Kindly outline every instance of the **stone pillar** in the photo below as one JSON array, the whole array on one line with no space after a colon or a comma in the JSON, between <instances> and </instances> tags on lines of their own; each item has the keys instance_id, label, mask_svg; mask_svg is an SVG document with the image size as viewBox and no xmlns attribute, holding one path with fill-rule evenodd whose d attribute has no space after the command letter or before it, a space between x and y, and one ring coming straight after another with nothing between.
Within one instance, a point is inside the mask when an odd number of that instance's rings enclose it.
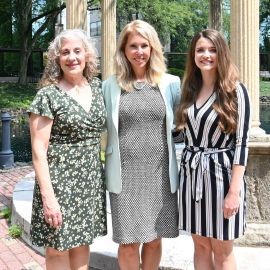
<instances>
[{"instance_id":1,"label":"stone pillar","mask_svg":"<svg viewBox=\"0 0 270 270\"><path fill-rule=\"evenodd\" d=\"M241 79L248 89L252 106L251 111L252 116L251 131L250 136L257 136L264 135L265 131L260 128L259 107L259 57L259 0L231 0L231 51L235 62L240 71Z\"/></svg>"},{"instance_id":2,"label":"stone pillar","mask_svg":"<svg viewBox=\"0 0 270 270\"><path fill-rule=\"evenodd\" d=\"M259 0L231 0L231 50L234 60L240 71L241 79L248 89L251 103L251 117L252 117L249 147L249 151L248 164L246 168L247 196L247 230L244 237L240 238L236 241L237 244L244 245L269 246L270 237L269 198L269 186L270 169L269 165L270 159L270 136L265 134L264 130L260 128L260 119L259 115L260 107L259 98L260 94L259 85Z\"/></svg>"},{"instance_id":3,"label":"stone pillar","mask_svg":"<svg viewBox=\"0 0 270 270\"><path fill-rule=\"evenodd\" d=\"M103 0L101 1L102 23L102 41L101 39L102 47L101 67L102 69L102 79L105 80L108 76L113 74L114 73L113 66L113 57L115 52L116 46L116 0Z\"/></svg>"},{"instance_id":4,"label":"stone pillar","mask_svg":"<svg viewBox=\"0 0 270 270\"><path fill-rule=\"evenodd\" d=\"M87 1L85 0L66 0L66 28L69 29L78 28L82 29L86 31L87 29Z\"/></svg>"}]
</instances>

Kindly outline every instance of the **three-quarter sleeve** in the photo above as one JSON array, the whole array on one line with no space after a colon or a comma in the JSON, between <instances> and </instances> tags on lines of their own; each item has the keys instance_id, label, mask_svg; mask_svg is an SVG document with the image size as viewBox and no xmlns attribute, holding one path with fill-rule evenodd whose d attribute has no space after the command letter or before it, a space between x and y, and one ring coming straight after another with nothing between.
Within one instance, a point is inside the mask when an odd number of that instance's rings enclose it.
<instances>
[{"instance_id":1,"label":"three-quarter sleeve","mask_svg":"<svg viewBox=\"0 0 270 270\"><path fill-rule=\"evenodd\" d=\"M234 159L233 163L236 164L245 166L247 165L248 149L248 144L250 125L250 103L248 93L246 88L241 82L237 87L237 95L238 117L236 133L235 152Z\"/></svg>"},{"instance_id":2,"label":"three-quarter sleeve","mask_svg":"<svg viewBox=\"0 0 270 270\"><path fill-rule=\"evenodd\" d=\"M43 88L38 91L33 101L27 111L29 113L33 113L41 116L45 116L51 119L54 119L54 117L52 105L52 95L50 95L50 89L46 87L47 88Z\"/></svg>"}]
</instances>

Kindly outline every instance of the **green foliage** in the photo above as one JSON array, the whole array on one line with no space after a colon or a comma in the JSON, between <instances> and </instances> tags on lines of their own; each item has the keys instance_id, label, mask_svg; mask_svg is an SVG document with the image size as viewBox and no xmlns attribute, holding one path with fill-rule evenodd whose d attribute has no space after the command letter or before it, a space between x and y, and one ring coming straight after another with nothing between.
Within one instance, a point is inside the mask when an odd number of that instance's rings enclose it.
<instances>
[{"instance_id":1,"label":"green foliage","mask_svg":"<svg viewBox=\"0 0 270 270\"><path fill-rule=\"evenodd\" d=\"M37 92L36 87L34 84L30 84L23 86L18 84L12 83L1 83L0 86L0 108L10 108L14 109L21 108L26 108L29 106L33 99L36 93Z\"/></svg>"},{"instance_id":2,"label":"green foliage","mask_svg":"<svg viewBox=\"0 0 270 270\"><path fill-rule=\"evenodd\" d=\"M12 46L12 14L11 1L9 0L1 0L0 3L0 15L1 13L0 20L0 47L8 47Z\"/></svg>"},{"instance_id":3,"label":"green foliage","mask_svg":"<svg viewBox=\"0 0 270 270\"><path fill-rule=\"evenodd\" d=\"M168 68L168 73L174 75L178 76L182 79L184 74L184 70L177 68L171 67L173 68Z\"/></svg>"},{"instance_id":4,"label":"green foliage","mask_svg":"<svg viewBox=\"0 0 270 270\"><path fill-rule=\"evenodd\" d=\"M230 10L231 6L230 4L230 0L223 0L222 11L223 22L222 27L222 32L224 36L227 40L228 43L230 43Z\"/></svg>"},{"instance_id":5,"label":"green foliage","mask_svg":"<svg viewBox=\"0 0 270 270\"><path fill-rule=\"evenodd\" d=\"M270 51L270 1L268 0L260 0L260 22L261 38L263 43L261 47L262 51Z\"/></svg>"},{"instance_id":6,"label":"green foliage","mask_svg":"<svg viewBox=\"0 0 270 270\"><path fill-rule=\"evenodd\" d=\"M2 218L10 220L11 216L11 209L6 207L7 208L2 209L0 212L0 218Z\"/></svg>"},{"instance_id":7,"label":"green foliage","mask_svg":"<svg viewBox=\"0 0 270 270\"><path fill-rule=\"evenodd\" d=\"M260 96L270 96L270 81L260 81Z\"/></svg>"},{"instance_id":8,"label":"green foliage","mask_svg":"<svg viewBox=\"0 0 270 270\"><path fill-rule=\"evenodd\" d=\"M124 25L134 19L142 19L150 23L157 30L160 39L163 44L165 44L170 41L172 45L172 51L182 52L186 52L188 46L191 38L193 37L194 33L206 27L208 22L208 1L204 0L180 0L176 1L170 0L139 0L135 1L131 0L117 0L117 15L118 31L121 31Z\"/></svg>"},{"instance_id":9,"label":"green foliage","mask_svg":"<svg viewBox=\"0 0 270 270\"><path fill-rule=\"evenodd\" d=\"M9 237L10 235L13 238L17 238L21 236L23 231L21 226L19 225L13 224L15 225L11 225L8 230Z\"/></svg>"}]
</instances>

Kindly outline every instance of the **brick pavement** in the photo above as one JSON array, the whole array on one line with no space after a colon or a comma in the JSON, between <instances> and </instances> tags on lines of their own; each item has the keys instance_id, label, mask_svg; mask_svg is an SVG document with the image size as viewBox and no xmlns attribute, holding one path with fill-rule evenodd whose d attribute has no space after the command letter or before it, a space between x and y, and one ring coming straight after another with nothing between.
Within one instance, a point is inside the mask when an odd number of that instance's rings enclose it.
<instances>
[{"instance_id":1,"label":"brick pavement","mask_svg":"<svg viewBox=\"0 0 270 270\"><path fill-rule=\"evenodd\" d=\"M7 220L2 218L0 221L0 270L40 270L45 269L45 261L44 257L39 254L26 244L21 238L13 239L8 235L8 229L9 225ZM11 208L12 204L12 193L15 186L18 181L23 177L29 173L33 171L32 166L25 166L21 167L16 167L12 169L0 171L0 211L6 207Z\"/></svg>"}]
</instances>

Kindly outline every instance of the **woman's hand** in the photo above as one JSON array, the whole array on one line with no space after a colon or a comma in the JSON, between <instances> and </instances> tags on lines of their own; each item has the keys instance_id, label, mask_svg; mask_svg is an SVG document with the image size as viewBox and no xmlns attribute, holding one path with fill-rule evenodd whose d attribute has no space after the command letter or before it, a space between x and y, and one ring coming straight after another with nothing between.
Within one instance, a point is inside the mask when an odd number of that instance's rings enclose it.
<instances>
[{"instance_id":1,"label":"woman's hand","mask_svg":"<svg viewBox=\"0 0 270 270\"><path fill-rule=\"evenodd\" d=\"M240 197L239 192L237 193L228 192L228 193L225 198L224 201L223 209L224 217L228 219L233 216L238 212L240 203Z\"/></svg>"},{"instance_id":2,"label":"woman's hand","mask_svg":"<svg viewBox=\"0 0 270 270\"><path fill-rule=\"evenodd\" d=\"M40 191L42 195L43 208L45 221L53 228L59 228L62 224L62 215L58 201L55 197L54 192L50 178L49 168L47 158L47 154L49 142L53 120L47 117L38 115L31 113L29 123L31 135L32 151L32 158L36 176L40 187Z\"/></svg>"},{"instance_id":3,"label":"woman's hand","mask_svg":"<svg viewBox=\"0 0 270 270\"><path fill-rule=\"evenodd\" d=\"M44 216L45 220L51 227L55 228L59 228L62 224L62 215L59 204L54 196L49 196L51 197L44 197L42 198L43 204Z\"/></svg>"}]
</instances>

